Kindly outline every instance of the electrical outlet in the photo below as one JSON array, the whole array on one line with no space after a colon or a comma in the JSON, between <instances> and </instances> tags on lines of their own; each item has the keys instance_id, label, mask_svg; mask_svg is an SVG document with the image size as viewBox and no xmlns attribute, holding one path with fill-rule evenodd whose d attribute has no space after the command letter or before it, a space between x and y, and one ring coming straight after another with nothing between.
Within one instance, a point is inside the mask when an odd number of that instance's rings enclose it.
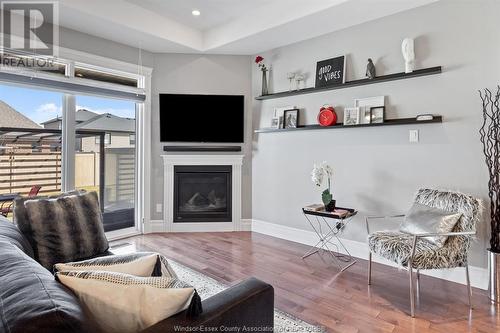
<instances>
[{"instance_id":1,"label":"electrical outlet","mask_svg":"<svg viewBox=\"0 0 500 333\"><path fill-rule=\"evenodd\" d=\"M419 131L417 130L410 130L409 133L409 142L412 143L418 143L419 141Z\"/></svg>"},{"instance_id":2,"label":"electrical outlet","mask_svg":"<svg viewBox=\"0 0 500 333\"><path fill-rule=\"evenodd\" d=\"M156 204L156 211L157 213L161 213L162 211L162 204Z\"/></svg>"}]
</instances>

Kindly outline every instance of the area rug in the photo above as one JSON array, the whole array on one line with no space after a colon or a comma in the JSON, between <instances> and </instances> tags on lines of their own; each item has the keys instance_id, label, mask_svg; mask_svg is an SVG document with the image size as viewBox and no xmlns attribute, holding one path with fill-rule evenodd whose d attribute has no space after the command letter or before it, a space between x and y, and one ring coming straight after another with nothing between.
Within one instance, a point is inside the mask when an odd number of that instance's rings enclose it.
<instances>
[{"instance_id":1,"label":"area rug","mask_svg":"<svg viewBox=\"0 0 500 333\"><path fill-rule=\"evenodd\" d=\"M210 297L228 288L229 287L201 273L169 259L169 262L181 280L187 282L196 288L202 300ZM275 308L274 315L274 332L294 332L298 333L307 332L326 332L323 328L309 324L289 314Z\"/></svg>"}]
</instances>

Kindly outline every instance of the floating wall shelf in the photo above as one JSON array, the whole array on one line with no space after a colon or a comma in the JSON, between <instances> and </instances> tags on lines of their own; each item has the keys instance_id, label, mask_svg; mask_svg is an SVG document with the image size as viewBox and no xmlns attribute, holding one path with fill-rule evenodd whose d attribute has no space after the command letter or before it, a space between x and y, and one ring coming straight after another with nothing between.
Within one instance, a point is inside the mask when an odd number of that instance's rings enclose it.
<instances>
[{"instance_id":1,"label":"floating wall shelf","mask_svg":"<svg viewBox=\"0 0 500 333\"><path fill-rule=\"evenodd\" d=\"M312 93L322 92L331 90L342 89L358 86L366 85L384 82L406 79L423 76L438 74L442 72L441 66L434 67L416 70L411 73L404 73L404 72L385 75L376 77L373 79L364 79L349 81L337 86L314 88L316 87L306 88L299 90L289 91L259 96L254 99L258 100L262 100L279 98Z\"/></svg>"},{"instance_id":2,"label":"floating wall shelf","mask_svg":"<svg viewBox=\"0 0 500 333\"><path fill-rule=\"evenodd\" d=\"M417 121L416 118L410 118L388 119L383 123L362 124L356 125L344 125L341 123L331 126L325 127L318 125L308 125L302 126L295 128L279 129L271 128L264 128L255 130L255 133L287 132L299 131L306 130L317 130L344 129L348 128L351 129L363 127L378 127L383 126L406 125L426 124L433 123L442 123L442 116L434 116L434 119L428 120Z\"/></svg>"}]
</instances>

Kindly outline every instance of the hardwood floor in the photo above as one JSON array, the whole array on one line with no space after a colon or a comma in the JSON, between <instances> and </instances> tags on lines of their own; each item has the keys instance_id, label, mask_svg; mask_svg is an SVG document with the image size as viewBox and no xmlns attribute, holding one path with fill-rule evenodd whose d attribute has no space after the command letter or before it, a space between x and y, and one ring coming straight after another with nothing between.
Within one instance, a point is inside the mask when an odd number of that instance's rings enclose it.
<instances>
[{"instance_id":1,"label":"hardwood floor","mask_svg":"<svg viewBox=\"0 0 500 333\"><path fill-rule=\"evenodd\" d=\"M367 287L367 261L361 260L338 276L338 268L328 263L328 257L323 254L324 260L317 253L302 261L301 256L310 247L252 232L234 233L195 233L153 234L135 237L119 241L133 243L138 251L155 251L227 284L234 284L250 276L254 276L273 285L275 289L275 307L313 324L325 326L329 332L391 332L395 333L412 332L424 333L485 332L500 332L500 307L489 304L486 291L474 289L473 296L474 309L470 315L467 303L466 286L426 276L421 276L420 296L417 302L417 317L413 320L409 315L409 291L407 272L379 264L373 264L372 286Z\"/></svg>"}]
</instances>

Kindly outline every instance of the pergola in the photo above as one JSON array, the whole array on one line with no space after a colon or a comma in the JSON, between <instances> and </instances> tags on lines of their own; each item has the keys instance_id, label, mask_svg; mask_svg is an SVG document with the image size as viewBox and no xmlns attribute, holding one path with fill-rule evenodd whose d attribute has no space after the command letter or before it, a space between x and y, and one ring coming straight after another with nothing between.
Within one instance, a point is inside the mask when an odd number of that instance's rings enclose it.
<instances>
[{"instance_id":1,"label":"pergola","mask_svg":"<svg viewBox=\"0 0 500 333\"><path fill-rule=\"evenodd\" d=\"M5 155L16 155L7 153L15 145L48 146L60 148L62 144L62 130L58 129L30 128L0 127L0 154ZM100 168L99 173L99 192L100 198L104 198L105 168L105 145L104 141L105 132L92 130L76 130L75 135L77 139L89 137L100 137L99 144L99 148L100 152L99 157ZM32 162L46 162L50 159L39 158L35 159L21 159L17 161ZM44 171L36 172L27 172L23 173L21 169L21 172L14 175L21 175L40 174ZM18 169L23 168L29 168L33 169L33 166L21 166L17 167L15 166L10 168ZM104 210L104 200L100 199L101 207ZM32 152L31 155L44 154L42 153ZM27 180L36 180L36 178L30 178ZM1 170L8 167L0 167Z\"/></svg>"}]
</instances>

